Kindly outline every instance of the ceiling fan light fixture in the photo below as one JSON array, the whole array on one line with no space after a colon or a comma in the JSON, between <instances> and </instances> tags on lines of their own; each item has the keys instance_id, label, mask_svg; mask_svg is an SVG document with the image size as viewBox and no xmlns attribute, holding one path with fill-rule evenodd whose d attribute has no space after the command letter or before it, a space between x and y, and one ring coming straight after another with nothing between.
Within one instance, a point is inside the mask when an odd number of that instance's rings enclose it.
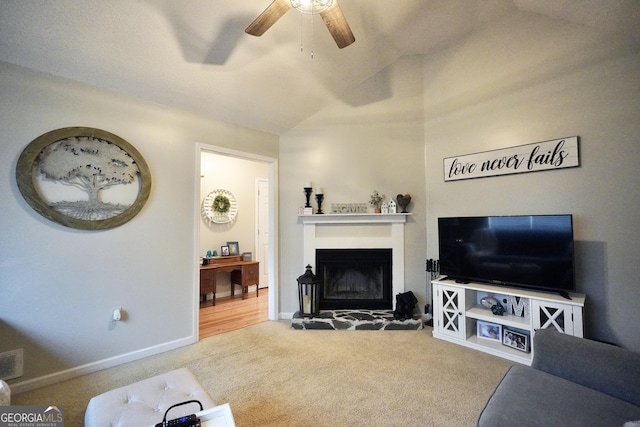
<instances>
[{"instance_id":1,"label":"ceiling fan light fixture","mask_svg":"<svg viewBox=\"0 0 640 427\"><path fill-rule=\"evenodd\" d=\"M323 12L333 5L334 0L290 0L292 7L304 14L317 14Z\"/></svg>"}]
</instances>

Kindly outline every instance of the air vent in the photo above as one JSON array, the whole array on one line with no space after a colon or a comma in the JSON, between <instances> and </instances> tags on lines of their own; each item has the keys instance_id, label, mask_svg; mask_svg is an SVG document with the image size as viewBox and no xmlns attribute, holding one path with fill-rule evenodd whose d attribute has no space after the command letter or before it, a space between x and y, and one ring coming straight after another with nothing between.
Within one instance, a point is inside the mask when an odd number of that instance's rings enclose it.
<instances>
[{"instance_id":1,"label":"air vent","mask_svg":"<svg viewBox=\"0 0 640 427\"><path fill-rule=\"evenodd\" d=\"M23 374L23 349L17 349L6 352L0 353L0 379L5 380L21 377Z\"/></svg>"}]
</instances>

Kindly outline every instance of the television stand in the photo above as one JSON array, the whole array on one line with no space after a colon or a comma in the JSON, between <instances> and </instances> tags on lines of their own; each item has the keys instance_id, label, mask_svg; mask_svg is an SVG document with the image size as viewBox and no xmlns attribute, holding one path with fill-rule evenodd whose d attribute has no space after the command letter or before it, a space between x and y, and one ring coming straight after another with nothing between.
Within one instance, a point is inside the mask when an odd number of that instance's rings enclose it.
<instances>
[{"instance_id":1,"label":"television stand","mask_svg":"<svg viewBox=\"0 0 640 427\"><path fill-rule=\"evenodd\" d=\"M572 299L568 292L566 291L558 291L558 294L564 298L570 300Z\"/></svg>"},{"instance_id":2,"label":"television stand","mask_svg":"<svg viewBox=\"0 0 640 427\"><path fill-rule=\"evenodd\" d=\"M448 278L440 278L431 282L433 289L433 333L434 337L528 365L532 362L534 350L531 339L537 329L555 329L563 333L583 337L583 314L585 294L567 293L570 299L566 299L555 292L545 292L472 282L464 284ZM504 315L494 315L488 306L485 297L495 298L505 309Z\"/></svg>"}]
</instances>

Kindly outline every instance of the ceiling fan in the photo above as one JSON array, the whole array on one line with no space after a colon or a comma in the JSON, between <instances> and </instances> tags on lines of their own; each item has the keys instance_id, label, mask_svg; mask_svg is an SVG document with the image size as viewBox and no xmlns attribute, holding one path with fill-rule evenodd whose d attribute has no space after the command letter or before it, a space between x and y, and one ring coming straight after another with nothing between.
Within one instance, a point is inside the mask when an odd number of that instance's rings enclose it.
<instances>
[{"instance_id":1,"label":"ceiling fan","mask_svg":"<svg viewBox=\"0 0 640 427\"><path fill-rule=\"evenodd\" d=\"M336 0L274 0L245 30L246 33L256 36L261 36L265 32L290 9L294 8L299 11L306 14L320 14L331 35L340 49L350 45L356 40L343 13Z\"/></svg>"}]
</instances>

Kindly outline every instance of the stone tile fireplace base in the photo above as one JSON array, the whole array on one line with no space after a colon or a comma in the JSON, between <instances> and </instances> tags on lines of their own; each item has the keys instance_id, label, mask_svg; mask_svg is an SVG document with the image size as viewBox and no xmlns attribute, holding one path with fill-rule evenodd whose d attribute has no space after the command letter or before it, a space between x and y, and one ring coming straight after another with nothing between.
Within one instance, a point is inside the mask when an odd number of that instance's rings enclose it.
<instances>
[{"instance_id":1,"label":"stone tile fireplace base","mask_svg":"<svg viewBox=\"0 0 640 427\"><path fill-rule=\"evenodd\" d=\"M423 321L420 319L415 319L399 320L394 318L392 310L340 309L342 310L321 310L318 316L311 317L301 315L299 311L293 315L291 329L324 330L418 330L423 329Z\"/></svg>"}]
</instances>

